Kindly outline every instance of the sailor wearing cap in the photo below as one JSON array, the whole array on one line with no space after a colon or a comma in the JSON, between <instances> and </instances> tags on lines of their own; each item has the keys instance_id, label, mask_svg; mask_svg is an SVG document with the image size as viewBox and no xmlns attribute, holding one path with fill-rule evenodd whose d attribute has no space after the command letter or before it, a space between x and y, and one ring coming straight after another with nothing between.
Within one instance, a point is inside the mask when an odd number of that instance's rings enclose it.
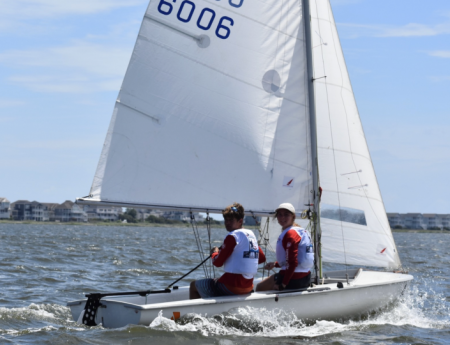
<instances>
[{"instance_id":1,"label":"sailor wearing cap","mask_svg":"<svg viewBox=\"0 0 450 345\"><path fill-rule=\"evenodd\" d=\"M282 231L277 241L276 250L277 261L268 263L264 267L269 270L275 267L282 268L279 272L261 281L256 287L256 291L294 289L299 289L309 287L311 274L310 270L314 263L314 252L311 238L308 232L295 223L295 209L293 205L289 203L282 203L275 211L275 217L281 226Z\"/></svg>"}]
</instances>

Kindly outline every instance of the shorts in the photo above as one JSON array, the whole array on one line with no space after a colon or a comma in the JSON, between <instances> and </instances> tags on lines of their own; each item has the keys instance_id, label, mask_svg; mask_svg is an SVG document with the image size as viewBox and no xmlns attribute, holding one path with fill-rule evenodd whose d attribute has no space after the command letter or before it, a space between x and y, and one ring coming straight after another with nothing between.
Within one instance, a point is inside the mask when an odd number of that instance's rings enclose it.
<instances>
[{"instance_id":1,"label":"shorts","mask_svg":"<svg viewBox=\"0 0 450 345\"><path fill-rule=\"evenodd\" d=\"M302 278L298 279L291 279L285 289L299 289L306 288L310 286L311 273L308 274L308 275ZM274 274L274 279L277 285L281 286L284 277L285 276L278 273Z\"/></svg>"},{"instance_id":2,"label":"shorts","mask_svg":"<svg viewBox=\"0 0 450 345\"><path fill-rule=\"evenodd\" d=\"M236 294L232 292L228 289L226 287L223 283L218 282L218 278L216 279L208 279L196 280L195 283L198 292L202 298L216 297L225 296L235 296Z\"/></svg>"}]
</instances>

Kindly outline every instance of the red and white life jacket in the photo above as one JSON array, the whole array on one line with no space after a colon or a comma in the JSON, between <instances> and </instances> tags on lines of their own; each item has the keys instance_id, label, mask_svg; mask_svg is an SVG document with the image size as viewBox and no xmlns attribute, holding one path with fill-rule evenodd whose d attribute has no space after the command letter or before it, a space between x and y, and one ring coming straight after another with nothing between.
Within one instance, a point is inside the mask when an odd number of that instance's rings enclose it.
<instances>
[{"instance_id":1,"label":"red and white life jacket","mask_svg":"<svg viewBox=\"0 0 450 345\"><path fill-rule=\"evenodd\" d=\"M314 264L314 253L313 246L310 235L305 229L298 227L289 227L282 232L277 241L276 250L276 255L278 264L280 265L282 270L286 270L288 267L286 252L287 248L285 249L282 244L284 238L286 234L289 230L295 230L301 238L298 248L298 258L297 256L298 264L296 268L295 267L295 272L309 272Z\"/></svg>"},{"instance_id":2,"label":"red and white life jacket","mask_svg":"<svg viewBox=\"0 0 450 345\"><path fill-rule=\"evenodd\" d=\"M231 255L224 263L224 270L228 273L241 274L248 279L252 279L257 272L258 267L259 251L257 240L254 234L251 230L243 229L239 229L231 232L226 236L233 236L237 243Z\"/></svg>"}]
</instances>

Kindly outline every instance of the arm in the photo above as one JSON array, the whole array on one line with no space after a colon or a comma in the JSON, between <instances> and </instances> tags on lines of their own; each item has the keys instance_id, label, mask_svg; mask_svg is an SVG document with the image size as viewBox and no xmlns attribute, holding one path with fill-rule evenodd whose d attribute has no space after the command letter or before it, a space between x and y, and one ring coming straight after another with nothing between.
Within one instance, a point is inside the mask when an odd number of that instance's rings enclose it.
<instances>
[{"instance_id":1,"label":"arm","mask_svg":"<svg viewBox=\"0 0 450 345\"><path fill-rule=\"evenodd\" d=\"M291 230L286 233L283 239L283 244L282 242L283 247L286 251L287 263L287 267L282 284L283 286L287 286L298 264L298 248L301 238L295 230Z\"/></svg>"},{"instance_id":2,"label":"arm","mask_svg":"<svg viewBox=\"0 0 450 345\"><path fill-rule=\"evenodd\" d=\"M259 249L259 257L258 264L264 263L266 260L265 254L264 253L261 248L260 246Z\"/></svg>"},{"instance_id":3,"label":"arm","mask_svg":"<svg viewBox=\"0 0 450 345\"><path fill-rule=\"evenodd\" d=\"M217 253L213 253L211 257L214 266L218 267L222 267L226 260L229 258L237 244L235 238L229 235L225 238L224 242L221 247L220 251Z\"/></svg>"}]
</instances>

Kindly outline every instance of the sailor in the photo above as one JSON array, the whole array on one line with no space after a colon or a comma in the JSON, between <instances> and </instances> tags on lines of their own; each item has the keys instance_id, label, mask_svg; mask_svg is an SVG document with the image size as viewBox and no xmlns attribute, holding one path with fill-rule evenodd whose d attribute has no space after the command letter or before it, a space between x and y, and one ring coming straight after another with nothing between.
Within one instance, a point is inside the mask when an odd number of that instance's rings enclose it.
<instances>
[{"instance_id":1,"label":"sailor","mask_svg":"<svg viewBox=\"0 0 450 345\"><path fill-rule=\"evenodd\" d=\"M314 254L313 245L309 233L295 223L295 209L293 205L289 203L283 203L275 210L275 217L282 228L282 232L277 241L276 250L277 262L270 262L265 265L265 269L271 270L275 267L282 268L279 272L267 278L259 283L256 288L256 291L292 289L299 289L309 287L311 274L310 270L314 263Z\"/></svg>"},{"instance_id":2,"label":"sailor","mask_svg":"<svg viewBox=\"0 0 450 345\"><path fill-rule=\"evenodd\" d=\"M222 211L224 219L225 229L229 232L220 248L214 247L211 251L212 254L211 259L214 266L219 267L224 266L225 273L218 279L208 279L196 280L190 284L190 299L246 294L251 293L253 286L253 277L257 272L258 264L265 262L265 255L258 245L257 240L254 234L251 230L243 229L244 209L242 205L238 203L233 203Z\"/></svg>"}]
</instances>

